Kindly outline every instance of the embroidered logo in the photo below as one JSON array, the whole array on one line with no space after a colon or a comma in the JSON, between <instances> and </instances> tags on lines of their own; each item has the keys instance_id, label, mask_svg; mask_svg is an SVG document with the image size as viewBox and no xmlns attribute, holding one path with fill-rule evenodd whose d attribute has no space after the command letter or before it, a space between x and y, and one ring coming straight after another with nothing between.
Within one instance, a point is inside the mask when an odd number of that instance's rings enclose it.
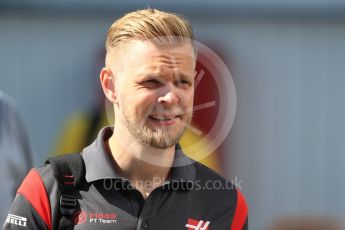
<instances>
[{"instance_id":1,"label":"embroidered logo","mask_svg":"<svg viewBox=\"0 0 345 230\"><path fill-rule=\"evenodd\" d=\"M89 215L89 219L90 223L97 223L108 224L112 224L117 223L117 217L115 213L94 213L90 212Z\"/></svg>"},{"instance_id":2,"label":"embroidered logo","mask_svg":"<svg viewBox=\"0 0 345 230\"><path fill-rule=\"evenodd\" d=\"M210 221L196 220L189 218L188 219L188 223L184 226L188 228L188 230L208 230L208 226L210 225Z\"/></svg>"},{"instance_id":3,"label":"embroidered logo","mask_svg":"<svg viewBox=\"0 0 345 230\"><path fill-rule=\"evenodd\" d=\"M8 214L7 218L6 219L6 223L8 223L20 226L26 227L27 223L27 218L25 217L23 217L11 214Z\"/></svg>"},{"instance_id":4,"label":"embroidered logo","mask_svg":"<svg viewBox=\"0 0 345 230\"><path fill-rule=\"evenodd\" d=\"M96 224L117 224L117 215L114 213L93 212L86 211L81 210L76 212L75 212L72 217L72 222L73 220L74 225L85 224L83 223Z\"/></svg>"}]
</instances>

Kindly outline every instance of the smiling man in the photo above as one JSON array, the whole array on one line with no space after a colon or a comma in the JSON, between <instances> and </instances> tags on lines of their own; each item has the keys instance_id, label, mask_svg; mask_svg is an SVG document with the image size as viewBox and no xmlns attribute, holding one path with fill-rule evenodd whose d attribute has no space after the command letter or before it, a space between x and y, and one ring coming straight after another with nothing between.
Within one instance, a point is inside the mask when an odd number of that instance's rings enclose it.
<instances>
[{"instance_id":1,"label":"smiling man","mask_svg":"<svg viewBox=\"0 0 345 230\"><path fill-rule=\"evenodd\" d=\"M178 143L184 132L189 126L192 120L196 56L191 25L182 17L171 13L150 9L130 13L117 20L109 29L106 44L106 64L100 74L100 81L106 97L112 103L115 116L115 123L113 127L106 127L102 129L94 143L84 149L81 154L75 154L49 159L47 164L30 172L20 187L5 224L4 229L71 229L215 229L247 229L247 207L241 192L232 184L213 171L185 156Z\"/></svg>"}]
</instances>

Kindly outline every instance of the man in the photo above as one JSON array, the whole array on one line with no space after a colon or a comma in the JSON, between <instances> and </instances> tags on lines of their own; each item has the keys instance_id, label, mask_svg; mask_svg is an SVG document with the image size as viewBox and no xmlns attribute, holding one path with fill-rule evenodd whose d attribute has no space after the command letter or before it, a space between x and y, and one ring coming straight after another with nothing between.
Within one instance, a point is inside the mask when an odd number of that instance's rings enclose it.
<instances>
[{"instance_id":1,"label":"man","mask_svg":"<svg viewBox=\"0 0 345 230\"><path fill-rule=\"evenodd\" d=\"M84 181L76 193L78 205L73 217L74 229L242 229L247 229L247 206L241 193L231 184L211 170L185 156L177 143L192 120L194 89L194 70L196 62L196 53L193 43L193 34L190 24L183 18L174 14L151 9L147 9L130 13L117 20L109 29L106 44L106 64L100 74L101 85L107 98L113 105L115 116L114 128L108 127L103 128L93 144L83 150L82 155L86 171ZM20 187L3 229L19 229L24 225L31 229L58 229L61 207L59 212L59 185L55 179L50 164L31 171Z\"/></svg>"},{"instance_id":2,"label":"man","mask_svg":"<svg viewBox=\"0 0 345 230\"><path fill-rule=\"evenodd\" d=\"M31 152L25 129L12 99L0 90L0 155L1 159L0 164L0 198L1 202L0 215L1 223L4 222L9 208L19 186L21 182L32 166L32 159Z\"/></svg>"}]
</instances>

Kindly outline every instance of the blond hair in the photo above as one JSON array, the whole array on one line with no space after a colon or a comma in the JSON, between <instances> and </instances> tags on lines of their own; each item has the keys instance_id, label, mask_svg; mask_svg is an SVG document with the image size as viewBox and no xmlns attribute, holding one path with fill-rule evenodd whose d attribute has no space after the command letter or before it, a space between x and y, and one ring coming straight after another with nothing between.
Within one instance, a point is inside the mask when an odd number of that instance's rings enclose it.
<instances>
[{"instance_id":1,"label":"blond hair","mask_svg":"<svg viewBox=\"0 0 345 230\"><path fill-rule=\"evenodd\" d=\"M154 9L144 9L133 12L131 12L116 20L111 26L108 31L105 45L107 54L112 50L115 50L132 40L153 40L157 38L162 42L161 38L170 43L178 42L179 39L186 39L193 43L194 35L190 23L183 17L173 13L165 12ZM192 44L194 51L195 52L194 44Z\"/></svg>"}]
</instances>

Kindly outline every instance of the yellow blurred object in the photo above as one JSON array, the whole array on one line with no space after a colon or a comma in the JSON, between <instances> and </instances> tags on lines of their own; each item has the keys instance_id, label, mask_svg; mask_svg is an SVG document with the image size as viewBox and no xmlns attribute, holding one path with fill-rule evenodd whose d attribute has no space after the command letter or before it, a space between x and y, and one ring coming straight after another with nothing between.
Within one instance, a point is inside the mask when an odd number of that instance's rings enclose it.
<instances>
[{"instance_id":1,"label":"yellow blurred object","mask_svg":"<svg viewBox=\"0 0 345 230\"><path fill-rule=\"evenodd\" d=\"M108 121L104 110L98 117L91 113L75 112L65 123L60 131L55 145L52 151L52 155L60 155L68 153L72 153L81 152L83 148L90 144L97 135L99 130L103 127L107 125Z\"/></svg>"},{"instance_id":2,"label":"yellow blurred object","mask_svg":"<svg viewBox=\"0 0 345 230\"><path fill-rule=\"evenodd\" d=\"M211 152L208 147L209 142L208 144L207 140L203 139L203 136L200 136L187 129L180 141L180 144L185 154L191 158L198 161L203 164L219 173L223 173L220 165L219 155L215 152Z\"/></svg>"},{"instance_id":3,"label":"yellow blurred object","mask_svg":"<svg viewBox=\"0 0 345 230\"><path fill-rule=\"evenodd\" d=\"M63 126L57 139L55 147L53 151L53 155L61 155L67 153L80 152L81 148L85 143L85 139L84 135L88 131L90 124L88 115L84 113L79 112L72 115L66 122Z\"/></svg>"}]
</instances>

